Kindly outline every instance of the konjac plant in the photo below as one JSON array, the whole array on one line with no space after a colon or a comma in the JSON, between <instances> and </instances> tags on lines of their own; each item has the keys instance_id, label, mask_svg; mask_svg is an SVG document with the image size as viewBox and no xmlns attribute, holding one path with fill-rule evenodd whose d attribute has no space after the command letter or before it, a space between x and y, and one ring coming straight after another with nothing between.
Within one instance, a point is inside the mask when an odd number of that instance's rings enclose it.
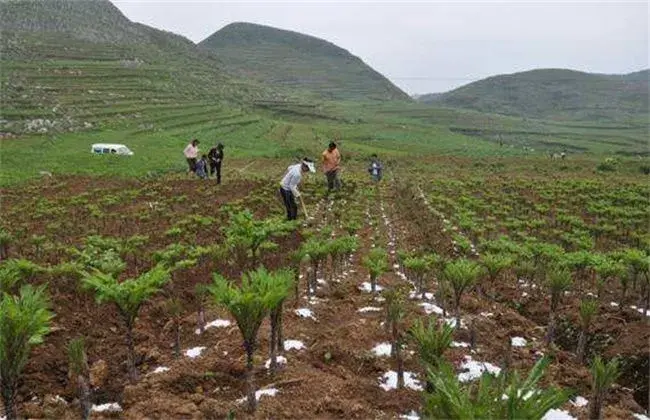
<instances>
[{"instance_id":1,"label":"konjac plant","mask_svg":"<svg viewBox=\"0 0 650 420\"><path fill-rule=\"evenodd\" d=\"M243 339L243 344L246 354L246 365L247 371L246 375L248 408L251 413L256 410L256 404L253 365L255 351L257 347L257 338L260 327L264 319L278 304L286 294L285 284L276 280L273 274L268 273L265 269L259 268L258 270L245 273L242 277L240 286L236 286L220 275L215 273L213 283L209 289L216 303L226 308L234 318Z\"/></svg>"},{"instance_id":2,"label":"konjac plant","mask_svg":"<svg viewBox=\"0 0 650 420\"><path fill-rule=\"evenodd\" d=\"M387 314L387 319L391 333L392 355L395 361L397 376L397 387L401 390L404 386L404 364L401 352L402 346L402 339L401 322L405 314L405 310L406 292L399 288L390 288L383 293L386 300Z\"/></svg>"},{"instance_id":3,"label":"konjac plant","mask_svg":"<svg viewBox=\"0 0 650 420\"><path fill-rule=\"evenodd\" d=\"M388 257L386 251L381 248L374 248L369 251L367 255L363 260L363 265L367 268L370 278L371 290L372 294L376 292L378 277L388 270Z\"/></svg>"},{"instance_id":4,"label":"konjac plant","mask_svg":"<svg viewBox=\"0 0 650 420\"><path fill-rule=\"evenodd\" d=\"M571 286L573 282L571 272L566 269L561 268L550 271L547 275L547 280L546 284L550 294L549 322L545 339L546 344L553 343L556 325L556 314L563 295Z\"/></svg>"},{"instance_id":5,"label":"konjac plant","mask_svg":"<svg viewBox=\"0 0 650 420\"><path fill-rule=\"evenodd\" d=\"M293 273L288 270L281 270L271 273L266 273L268 277L267 281L272 282L272 287L278 291L274 294L277 300L271 303L270 316L271 333L270 331L270 372L274 373L277 368L277 353L282 351L284 345L283 334L283 309L285 300L288 297L293 285Z\"/></svg>"},{"instance_id":6,"label":"konjac plant","mask_svg":"<svg viewBox=\"0 0 650 420\"><path fill-rule=\"evenodd\" d=\"M7 420L13 420L18 418L15 400L18 389L20 375L27 362L33 346L42 343L44 336L50 331L50 321L54 317L49 308L50 304L44 287L35 288L30 285L24 285L16 296L3 292L0 302L0 390Z\"/></svg>"},{"instance_id":7,"label":"konjac plant","mask_svg":"<svg viewBox=\"0 0 650 420\"><path fill-rule=\"evenodd\" d=\"M600 356L596 356L591 365L592 389L591 399L589 403L589 412L588 416L590 420L600 420L602 417L602 406L607 392L612 385L617 380L621 373L618 359L613 359L608 362L604 362Z\"/></svg>"},{"instance_id":8,"label":"konjac plant","mask_svg":"<svg viewBox=\"0 0 650 420\"><path fill-rule=\"evenodd\" d=\"M448 284L453 294L454 313L456 318L456 328L460 328L461 319L460 318L460 305L463 294L474 286L482 272L482 270L479 264L465 258L460 258L447 263L443 271L443 277Z\"/></svg>"},{"instance_id":9,"label":"konjac plant","mask_svg":"<svg viewBox=\"0 0 650 420\"><path fill-rule=\"evenodd\" d=\"M87 420L90 415L92 404L90 396L90 375L86 352L84 339L82 337L71 340L68 346L68 354L69 372L71 376L76 384L78 397L80 405L82 419Z\"/></svg>"},{"instance_id":10,"label":"konjac plant","mask_svg":"<svg viewBox=\"0 0 650 420\"><path fill-rule=\"evenodd\" d=\"M126 327L127 361L129 379L134 382L138 379L138 373L135 361L135 353L133 335L133 329L141 306L156 293L160 292L162 288L170 279L169 271L161 265L156 265L150 270L137 277L120 282L112 274L105 274L98 271L86 275L82 280L85 287L95 292L97 303L113 303Z\"/></svg>"},{"instance_id":11,"label":"konjac plant","mask_svg":"<svg viewBox=\"0 0 650 420\"><path fill-rule=\"evenodd\" d=\"M502 374L496 377L485 371L479 381L464 384L460 382L453 367L445 361L436 369L428 369L428 376L432 386L425 394L423 413L425 418L440 418L456 420L475 419L532 419L541 420L549 410L559 407L569 400L571 392L557 388L540 389L539 384L550 362L548 358L542 358L534 366L527 377L523 379L516 372L510 375Z\"/></svg>"}]
</instances>

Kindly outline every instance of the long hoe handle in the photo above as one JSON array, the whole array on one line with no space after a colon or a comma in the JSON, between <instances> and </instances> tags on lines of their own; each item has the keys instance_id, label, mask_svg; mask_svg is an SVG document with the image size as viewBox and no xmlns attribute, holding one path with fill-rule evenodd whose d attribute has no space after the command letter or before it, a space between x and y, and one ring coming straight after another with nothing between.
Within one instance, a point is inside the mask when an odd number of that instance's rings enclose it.
<instances>
[{"instance_id":1,"label":"long hoe handle","mask_svg":"<svg viewBox=\"0 0 650 420\"><path fill-rule=\"evenodd\" d=\"M302 196L299 196L300 201L302 206L303 211L305 215L305 218L308 219L308 215L305 204L304 203Z\"/></svg>"}]
</instances>

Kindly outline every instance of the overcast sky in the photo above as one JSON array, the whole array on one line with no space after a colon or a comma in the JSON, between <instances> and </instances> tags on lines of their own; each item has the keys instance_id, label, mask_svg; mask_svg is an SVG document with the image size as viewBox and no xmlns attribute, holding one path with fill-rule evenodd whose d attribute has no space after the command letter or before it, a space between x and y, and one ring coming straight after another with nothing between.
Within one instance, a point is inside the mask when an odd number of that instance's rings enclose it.
<instances>
[{"instance_id":1,"label":"overcast sky","mask_svg":"<svg viewBox=\"0 0 650 420\"><path fill-rule=\"evenodd\" d=\"M410 94L445 91L487 76L539 68L567 68L600 73L625 73L647 68L649 50L648 35L649 13L648 2L574 2L558 1L536 2L375 2L314 1L290 2L266 1L226 2L211 0L112 0L129 19L180 34L197 43L229 23L243 21L263 24L296 31L326 39L358 56Z\"/></svg>"}]
</instances>

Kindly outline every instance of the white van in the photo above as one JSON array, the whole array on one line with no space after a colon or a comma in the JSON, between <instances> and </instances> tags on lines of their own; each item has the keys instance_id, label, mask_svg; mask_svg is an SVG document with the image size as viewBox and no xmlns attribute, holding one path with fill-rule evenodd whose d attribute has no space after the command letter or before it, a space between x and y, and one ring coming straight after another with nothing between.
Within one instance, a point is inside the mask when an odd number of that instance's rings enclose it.
<instances>
[{"instance_id":1,"label":"white van","mask_svg":"<svg viewBox=\"0 0 650 420\"><path fill-rule=\"evenodd\" d=\"M99 143L91 145L91 153L96 154L106 154L127 155L129 156L134 154L128 147L122 144L114 144Z\"/></svg>"}]
</instances>

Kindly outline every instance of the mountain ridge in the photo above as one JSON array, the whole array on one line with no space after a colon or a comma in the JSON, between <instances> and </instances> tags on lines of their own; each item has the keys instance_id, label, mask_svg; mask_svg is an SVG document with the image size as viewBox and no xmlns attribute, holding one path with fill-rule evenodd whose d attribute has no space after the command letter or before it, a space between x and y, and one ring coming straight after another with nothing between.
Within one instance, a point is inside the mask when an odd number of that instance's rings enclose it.
<instances>
[{"instance_id":1,"label":"mountain ridge","mask_svg":"<svg viewBox=\"0 0 650 420\"><path fill-rule=\"evenodd\" d=\"M625 74L608 74L590 73L576 70L551 68L553 69L536 69L520 72L491 76L462 86L447 92L420 95L417 100L424 103L525 117L571 119L624 119L646 114L648 110L648 80L650 70L646 69Z\"/></svg>"},{"instance_id":2,"label":"mountain ridge","mask_svg":"<svg viewBox=\"0 0 650 420\"><path fill-rule=\"evenodd\" d=\"M326 40L306 34L248 22L233 22L220 29L197 44L200 48L214 52L223 61L233 74L244 72L247 76L264 82L313 91L322 97L333 99L351 99L410 100L408 95L358 57L346 50Z\"/></svg>"}]
</instances>

